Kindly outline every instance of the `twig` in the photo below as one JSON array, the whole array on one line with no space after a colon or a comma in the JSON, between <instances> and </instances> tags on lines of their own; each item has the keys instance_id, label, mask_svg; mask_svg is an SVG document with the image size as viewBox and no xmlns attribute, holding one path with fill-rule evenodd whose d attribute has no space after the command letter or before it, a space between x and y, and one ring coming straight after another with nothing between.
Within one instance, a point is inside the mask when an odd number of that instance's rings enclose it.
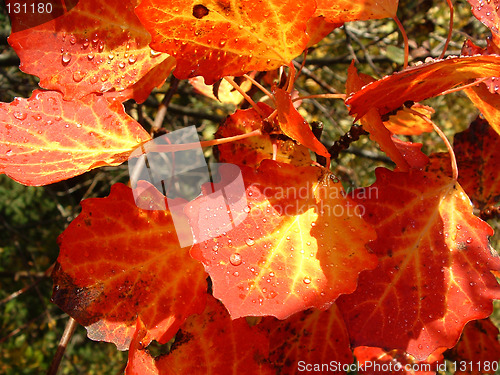
<instances>
[{"instance_id":1,"label":"twig","mask_svg":"<svg viewBox=\"0 0 500 375\"><path fill-rule=\"evenodd\" d=\"M380 76L380 72L376 65L374 63L369 53L361 41L345 26L344 27L345 31L348 36L352 39L359 45L363 52L368 64L378 76Z\"/></svg>"},{"instance_id":2,"label":"twig","mask_svg":"<svg viewBox=\"0 0 500 375\"><path fill-rule=\"evenodd\" d=\"M310 70L304 66L303 66L301 71L301 75L302 74L316 82L319 86L333 94L337 94L338 92L333 87L326 83L326 82L316 75ZM299 62L295 61L293 62L296 68L300 68L302 66Z\"/></svg>"},{"instance_id":3,"label":"twig","mask_svg":"<svg viewBox=\"0 0 500 375\"><path fill-rule=\"evenodd\" d=\"M160 105L159 104L158 110L151 129L151 134L155 133L161 128L170 102L173 96L177 91L180 80L176 78L176 77L172 75L169 88L166 93Z\"/></svg>"},{"instance_id":4,"label":"twig","mask_svg":"<svg viewBox=\"0 0 500 375\"><path fill-rule=\"evenodd\" d=\"M61 361L67 346L75 330L77 325L76 321L70 316L67 323L59 344L57 350L50 367L46 375L56 375L58 371Z\"/></svg>"}]
</instances>

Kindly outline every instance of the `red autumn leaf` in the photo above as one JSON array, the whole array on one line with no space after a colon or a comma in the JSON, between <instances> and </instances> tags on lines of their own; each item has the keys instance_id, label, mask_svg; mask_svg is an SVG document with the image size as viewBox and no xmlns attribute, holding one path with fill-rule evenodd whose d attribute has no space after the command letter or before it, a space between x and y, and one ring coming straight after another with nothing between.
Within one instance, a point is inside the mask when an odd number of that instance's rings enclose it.
<instances>
[{"instance_id":1,"label":"red autumn leaf","mask_svg":"<svg viewBox=\"0 0 500 375\"><path fill-rule=\"evenodd\" d=\"M290 0L272 0L264 1L244 0L233 3L229 1L203 0L194 2L182 0L144 0L136 9L137 16L153 36L152 48L169 53L177 59L177 67L173 74L181 80L198 75L204 76L206 84L211 84L224 76L238 76L252 70L271 70L288 63L305 49L308 41L306 30L307 21L315 11L315 0L296 1Z\"/></svg>"},{"instance_id":2,"label":"red autumn leaf","mask_svg":"<svg viewBox=\"0 0 500 375\"><path fill-rule=\"evenodd\" d=\"M326 148L314 135L309 125L295 108L291 99L291 95L286 91L277 87L273 87L273 94L275 98L278 115L278 119L279 125L284 134L293 139L299 142L317 154L329 158L330 156Z\"/></svg>"},{"instance_id":3,"label":"red autumn leaf","mask_svg":"<svg viewBox=\"0 0 500 375\"><path fill-rule=\"evenodd\" d=\"M455 135L454 140L454 150L457 162L459 172L458 181L472 201L475 207L481 210L491 205L496 205L500 200L500 176L498 172L500 169L500 136L489 126L487 122L478 117L473 121L468 129ZM439 171L446 175L451 176L451 165L449 157L447 153L443 154L435 154L431 155L431 165L429 165L428 170Z\"/></svg>"},{"instance_id":4,"label":"red autumn leaf","mask_svg":"<svg viewBox=\"0 0 500 375\"><path fill-rule=\"evenodd\" d=\"M500 348L500 344L498 339L499 329L488 319L470 321L465 327L460 340L457 345L445 354L448 359L452 360L452 363L456 363L454 370L457 370L454 375L481 375L486 373L493 374L499 368Z\"/></svg>"},{"instance_id":5,"label":"red autumn leaf","mask_svg":"<svg viewBox=\"0 0 500 375\"><path fill-rule=\"evenodd\" d=\"M366 209L364 217L377 230L377 239L367 245L378 256L379 265L375 270L362 272L355 293L339 297L338 303L344 315L353 344L357 346L370 346L403 350L422 361L439 347L451 348L455 345L465 324L471 320L483 318L490 315L492 310L492 299L500 298L500 287L490 270L500 270L500 259L489 246L487 238L493 234L491 227L473 215L470 201L456 181L440 174L416 171L405 173L376 169L377 180L370 188L378 193L369 199L357 194L366 195L365 189L356 190L353 195L355 200Z\"/></svg>"},{"instance_id":6,"label":"red autumn leaf","mask_svg":"<svg viewBox=\"0 0 500 375\"><path fill-rule=\"evenodd\" d=\"M91 169L106 165L118 165L126 161L130 153L142 143L151 138L139 124L125 113L122 104L116 101L108 101L105 96L91 95L81 100L65 101L59 92L36 90L30 99L17 99L10 103L0 103L0 173L4 173L16 181L28 185L45 185L81 174Z\"/></svg>"},{"instance_id":7,"label":"red autumn leaf","mask_svg":"<svg viewBox=\"0 0 500 375\"><path fill-rule=\"evenodd\" d=\"M412 142L408 142L402 141L397 138L393 136L392 140L407 162L412 168L420 169L426 166L429 162L429 158L421 151L422 143Z\"/></svg>"},{"instance_id":8,"label":"red autumn leaf","mask_svg":"<svg viewBox=\"0 0 500 375\"><path fill-rule=\"evenodd\" d=\"M263 159L258 170L241 169L246 187L246 200L248 205L243 212L237 214L239 225L221 235L213 229L213 223L226 209L208 211L211 197L201 196L192 202L187 213L196 238L203 235L212 239L194 245L191 251L192 256L203 263L213 282L213 295L224 303L232 317L271 315L283 320L294 313L311 307L326 308L342 293L351 293L356 287L357 278L360 271L375 267L374 257L366 251L364 244L373 237L373 232L359 216L358 207L345 197L342 185L325 169L314 167L298 167ZM223 174L220 186L226 185Z\"/></svg>"},{"instance_id":9,"label":"red autumn leaf","mask_svg":"<svg viewBox=\"0 0 500 375\"><path fill-rule=\"evenodd\" d=\"M404 156L394 142L390 132L385 126L380 116L375 109L371 109L360 121L363 127L363 129L370 133L370 138L378 143L383 151L394 161L399 169L404 171L409 169L409 165ZM374 81L371 77L361 73L358 74L353 61L348 69L348 75L346 85L346 91L347 95L351 94L360 90L368 83Z\"/></svg>"},{"instance_id":10,"label":"red autumn leaf","mask_svg":"<svg viewBox=\"0 0 500 375\"><path fill-rule=\"evenodd\" d=\"M309 310L295 314L282 322L270 317L266 318L258 325L259 329L263 329L268 335L270 343L270 353L269 360L277 369L279 373L289 375L326 373L324 365L328 366L328 370L336 374L346 374L342 367L353 363L353 358L349 342L349 336L342 315L334 303L327 311Z\"/></svg>"},{"instance_id":11,"label":"red autumn leaf","mask_svg":"<svg viewBox=\"0 0 500 375\"><path fill-rule=\"evenodd\" d=\"M273 148L272 144L274 140L277 147L276 160L279 162L284 162L303 166L312 164L308 149L302 145L298 145L292 140L281 140L276 138L272 140L270 135L264 133L263 135L246 138L237 142L222 144L218 146L218 157L220 162L231 163L241 166L245 165L253 167L257 167L263 159L271 159L273 155ZM239 110L228 117L224 123L219 128L216 134L216 138L223 138L248 133L255 130L262 129L263 125L262 119L254 109L249 109L245 110ZM258 103L259 108L267 115L272 113L272 108L263 103Z\"/></svg>"},{"instance_id":12,"label":"red autumn leaf","mask_svg":"<svg viewBox=\"0 0 500 375\"><path fill-rule=\"evenodd\" d=\"M409 135L419 135L425 132L433 132L433 126L420 117L404 110L400 110L395 114L389 117L389 121L384 121L384 124L388 130L394 134ZM436 112L430 107L416 103L410 108L413 110L420 113L430 119L432 114Z\"/></svg>"},{"instance_id":13,"label":"red autumn leaf","mask_svg":"<svg viewBox=\"0 0 500 375\"><path fill-rule=\"evenodd\" d=\"M276 373L266 361L269 351L269 341L256 327L250 328L245 319L231 320L223 305L209 295L205 311L200 315L194 315L187 319L181 328L169 353L155 361L146 353L138 348L138 344L134 345L129 353L129 363L126 370L126 375L147 375L203 374L210 375L230 374L253 375L272 375Z\"/></svg>"},{"instance_id":14,"label":"red autumn leaf","mask_svg":"<svg viewBox=\"0 0 500 375\"><path fill-rule=\"evenodd\" d=\"M495 34L500 34L500 15L499 11L500 7L500 0L467 0L471 6L471 10L475 17L491 30Z\"/></svg>"},{"instance_id":15,"label":"red autumn leaf","mask_svg":"<svg viewBox=\"0 0 500 375\"><path fill-rule=\"evenodd\" d=\"M9 42L21 59L20 67L24 72L40 77L40 87L61 91L66 99L80 98L90 93L100 93L112 90L121 91L131 87L156 66L163 64L162 74L158 74L148 80L148 84L136 86L134 96L143 100L153 88L163 83L174 66L174 60L166 54L155 52L149 46L151 38L149 34L140 23L133 11L138 2L134 0L110 0L98 3L91 0L80 0L74 8L60 17L36 27L13 33L9 38ZM15 17L15 22L21 22L23 17Z\"/></svg>"},{"instance_id":16,"label":"red autumn leaf","mask_svg":"<svg viewBox=\"0 0 500 375\"><path fill-rule=\"evenodd\" d=\"M347 0L318 0L315 16L324 16L329 22L342 23L347 22L386 18L392 18L396 16L398 5L398 0L359 0L355 1Z\"/></svg>"},{"instance_id":17,"label":"red autumn leaf","mask_svg":"<svg viewBox=\"0 0 500 375\"><path fill-rule=\"evenodd\" d=\"M187 248L180 249L170 211L145 211L136 206L131 189L121 184L114 184L107 198L86 199L82 203L82 212L68 227L59 238L60 250L57 267L53 275L54 283L53 301L81 324L87 327L88 335L91 339L116 343L119 350L127 350L136 329L137 318L141 319L148 332L142 340L145 346L153 339L163 344L169 341L187 317L203 310L206 290L206 275L201 265L190 257ZM148 188L141 198L156 202L164 197L154 189Z\"/></svg>"},{"instance_id":18,"label":"red autumn leaf","mask_svg":"<svg viewBox=\"0 0 500 375\"><path fill-rule=\"evenodd\" d=\"M367 85L353 94L346 100L346 104L350 106L350 114L355 115L358 120L372 109L377 109L381 116L401 107L407 101L417 102L437 95L460 84L476 78L500 76L500 56L491 56L478 56L454 58L449 58L415 66L393 74Z\"/></svg>"},{"instance_id":19,"label":"red autumn leaf","mask_svg":"<svg viewBox=\"0 0 500 375\"><path fill-rule=\"evenodd\" d=\"M443 354L444 348L438 349L424 361L416 361L415 358L399 350L385 351L381 348L361 346L354 349L354 354L359 364L358 374L369 375L435 375L439 365L443 366Z\"/></svg>"}]
</instances>

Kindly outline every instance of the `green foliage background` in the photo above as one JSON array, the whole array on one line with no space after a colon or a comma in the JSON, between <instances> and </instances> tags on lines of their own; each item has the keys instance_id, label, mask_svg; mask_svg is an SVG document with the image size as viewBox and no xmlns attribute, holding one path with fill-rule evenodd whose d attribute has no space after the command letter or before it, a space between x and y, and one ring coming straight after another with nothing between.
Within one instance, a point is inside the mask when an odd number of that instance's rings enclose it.
<instances>
[{"instance_id":1,"label":"green foliage background","mask_svg":"<svg viewBox=\"0 0 500 375\"><path fill-rule=\"evenodd\" d=\"M52 284L47 271L58 257L57 237L79 212L79 203L83 198L107 196L111 185L116 182L128 182L126 165L115 168L100 168L73 179L44 187L25 187L1 175L0 183L0 374L40 374L48 370L68 317L56 306L50 303ZM296 83L301 95L344 91L347 67L352 58L357 58L359 71L379 77L401 69L403 52L401 37L394 22L390 20L351 23L335 31L319 45L310 50L306 66L310 74L302 74ZM413 61L439 56L447 31L449 13L445 1L401 0L399 14L411 41ZM194 124L205 139L212 137L218 123L235 109L196 94L189 84L181 82L170 106L163 126L171 130ZM123 374L127 353L120 352L111 344L93 342L87 339L85 330L79 326L68 347L59 374ZM392 166L366 136L361 138L333 164L334 173L339 175L347 187L367 186L374 181L374 169L378 166ZM0 57L5 57L0 63L0 101L9 102L16 96L29 97L37 84L37 78L20 73L16 57L5 40L10 30L6 12L3 7L0 16ZM327 146L348 130L353 123L342 102L337 100L304 101L301 112L309 121L323 121L325 128L322 140ZM432 99L426 103L434 107L436 114L433 118L450 137L456 132L466 129L478 112L462 93ZM467 35L475 41L484 41L489 32L470 14L470 7L465 0L455 1L455 30L449 52L457 55ZM169 87L168 83L158 90L141 106L133 102L126 103L127 112L141 120L146 129L150 129L150 119L154 119L158 106ZM422 142L425 153L445 151L442 141L433 133L412 140ZM493 320L500 325L500 306L497 302ZM499 238L498 234L491 241L498 250ZM498 231L498 223L490 222ZM213 157L208 149L206 157Z\"/></svg>"}]
</instances>

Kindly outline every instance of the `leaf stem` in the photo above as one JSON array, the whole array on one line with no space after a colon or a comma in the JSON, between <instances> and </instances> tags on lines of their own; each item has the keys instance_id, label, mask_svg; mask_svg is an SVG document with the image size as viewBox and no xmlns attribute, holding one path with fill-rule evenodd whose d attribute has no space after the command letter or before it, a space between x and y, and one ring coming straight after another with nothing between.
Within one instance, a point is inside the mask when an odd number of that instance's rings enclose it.
<instances>
[{"instance_id":1,"label":"leaf stem","mask_svg":"<svg viewBox=\"0 0 500 375\"><path fill-rule=\"evenodd\" d=\"M248 101L259 115L261 118L265 118L266 116L249 95L243 90L241 88L238 84L236 84L232 78L226 76L226 77L223 78L236 90Z\"/></svg>"},{"instance_id":2,"label":"leaf stem","mask_svg":"<svg viewBox=\"0 0 500 375\"><path fill-rule=\"evenodd\" d=\"M289 73L286 91L289 93L291 93L295 82L296 70L292 62L288 65L289 67Z\"/></svg>"},{"instance_id":3,"label":"leaf stem","mask_svg":"<svg viewBox=\"0 0 500 375\"><path fill-rule=\"evenodd\" d=\"M199 148L200 147L208 147L227 143L255 136L262 135L260 128L249 133L234 136L206 141L202 141L195 143L178 144L164 145L155 145L150 148L147 152L173 152L182 151Z\"/></svg>"},{"instance_id":4,"label":"leaf stem","mask_svg":"<svg viewBox=\"0 0 500 375\"><path fill-rule=\"evenodd\" d=\"M445 58L444 57L444 56L451 40L453 28L454 8L452 3L451 0L446 0L448 5L450 9L450 20L449 24L448 35L442 52L439 57L439 59Z\"/></svg>"},{"instance_id":5,"label":"leaf stem","mask_svg":"<svg viewBox=\"0 0 500 375\"><path fill-rule=\"evenodd\" d=\"M461 86L447 90L439 94L438 96L450 94L451 93L460 91L466 88L472 87L477 85L480 83L481 83L490 78L491 77L484 77L482 78L477 80L471 83Z\"/></svg>"},{"instance_id":6,"label":"leaf stem","mask_svg":"<svg viewBox=\"0 0 500 375\"><path fill-rule=\"evenodd\" d=\"M59 344L57 350L50 367L46 375L56 375L60 364L67 346L75 330L77 325L76 320L70 317L67 323Z\"/></svg>"},{"instance_id":7,"label":"leaf stem","mask_svg":"<svg viewBox=\"0 0 500 375\"><path fill-rule=\"evenodd\" d=\"M243 77L244 77L250 81L266 95L271 99L272 99L274 103L274 97L269 91L253 78L246 74L244 74Z\"/></svg>"},{"instance_id":8,"label":"leaf stem","mask_svg":"<svg viewBox=\"0 0 500 375\"><path fill-rule=\"evenodd\" d=\"M403 25L402 24L397 16L393 17L393 19L396 23L402 34L404 42L404 61L403 70L407 68L408 67L409 53L409 43L407 35Z\"/></svg>"},{"instance_id":9,"label":"leaf stem","mask_svg":"<svg viewBox=\"0 0 500 375\"><path fill-rule=\"evenodd\" d=\"M403 110L418 116L428 123L433 126L434 129L438 134L445 144L447 148L450 155L452 172L452 177L456 182L458 179L458 168L455 154L452 146L448 139L442 130L431 120L424 115L410 108L404 107Z\"/></svg>"}]
</instances>

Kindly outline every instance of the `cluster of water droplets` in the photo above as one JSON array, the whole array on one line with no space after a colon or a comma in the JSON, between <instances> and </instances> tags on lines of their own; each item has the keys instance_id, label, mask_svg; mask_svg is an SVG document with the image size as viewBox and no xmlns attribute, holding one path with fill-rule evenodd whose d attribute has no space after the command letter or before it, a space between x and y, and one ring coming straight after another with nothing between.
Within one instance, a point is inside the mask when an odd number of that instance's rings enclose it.
<instances>
[{"instance_id":1,"label":"cluster of water droplets","mask_svg":"<svg viewBox=\"0 0 500 375\"><path fill-rule=\"evenodd\" d=\"M77 64L72 74L72 78L76 84L85 80L93 85L101 83L100 92L109 91L115 85L117 90L122 90L129 84L125 81L126 75L138 60L137 54L133 52L138 47L128 31L124 30L125 38L121 37L124 41L120 46L107 48L105 38L96 32L88 38L81 38L67 32L62 33L62 40L63 46L60 50L61 62L64 67L71 67L72 63ZM161 53L150 49L150 54L152 58L160 55ZM110 81L110 77L120 74L120 70L122 74Z\"/></svg>"}]
</instances>

